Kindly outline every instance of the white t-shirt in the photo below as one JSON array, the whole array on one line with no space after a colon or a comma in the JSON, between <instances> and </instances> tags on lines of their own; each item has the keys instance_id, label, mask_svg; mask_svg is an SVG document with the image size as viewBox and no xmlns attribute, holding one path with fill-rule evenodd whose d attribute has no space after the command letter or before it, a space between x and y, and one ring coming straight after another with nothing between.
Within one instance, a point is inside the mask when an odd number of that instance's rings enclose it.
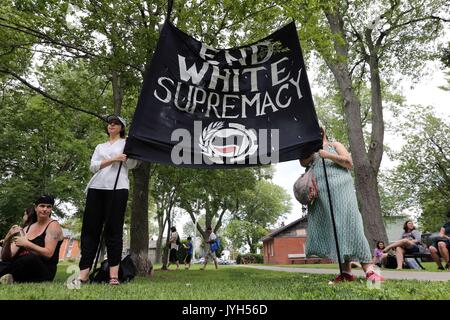
<instances>
[{"instance_id":1,"label":"white t-shirt","mask_svg":"<svg viewBox=\"0 0 450 320\"><path fill-rule=\"evenodd\" d=\"M90 188L94 189L109 190L113 190L119 167L121 162L116 162L100 170L101 162L104 160L109 160L123 152L126 139L119 139L111 144L110 141L97 145L91 159L90 168L91 172L95 173L89 182L86 189ZM129 189L128 170L136 167L138 161L133 159L128 159L123 164L120 173L116 189Z\"/></svg>"},{"instance_id":2,"label":"white t-shirt","mask_svg":"<svg viewBox=\"0 0 450 320\"><path fill-rule=\"evenodd\" d=\"M179 250L178 249L178 244L177 246L176 241L178 237L178 233L176 231L171 233L170 242L170 248L173 249Z\"/></svg>"},{"instance_id":3,"label":"white t-shirt","mask_svg":"<svg viewBox=\"0 0 450 320\"><path fill-rule=\"evenodd\" d=\"M211 232L210 236L209 234L209 239L207 240L212 241L213 241L217 239L217 236L213 233L215 232Z\"/></svg>"}]
</instances>

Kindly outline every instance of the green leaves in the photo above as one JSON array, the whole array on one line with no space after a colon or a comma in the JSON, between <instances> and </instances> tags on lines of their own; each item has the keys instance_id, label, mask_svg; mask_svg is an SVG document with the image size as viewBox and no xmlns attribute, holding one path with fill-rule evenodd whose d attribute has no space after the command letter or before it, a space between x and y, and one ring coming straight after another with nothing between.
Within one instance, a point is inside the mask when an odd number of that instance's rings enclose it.
<instances>
[{"instance_id":1,"label":"green leaves","mask_svg":"<svg viewBox=\"0 0 450 320\"><path fill-rule=\"evenodd\" d=\"M407 114L406 121L400 125L406 143L399 153L394 155L394 159L401 162L390 175L388 181L398 198L400 203L417 206L421 208L423 212L419 220L426 231L435 231L444 220L444 215L450 204L450 157L450 147L448 140L450 133L450 124L449 119L436 117L431 110L421 106L413 106L411 112Z\"/></svg>"}]
</instances>

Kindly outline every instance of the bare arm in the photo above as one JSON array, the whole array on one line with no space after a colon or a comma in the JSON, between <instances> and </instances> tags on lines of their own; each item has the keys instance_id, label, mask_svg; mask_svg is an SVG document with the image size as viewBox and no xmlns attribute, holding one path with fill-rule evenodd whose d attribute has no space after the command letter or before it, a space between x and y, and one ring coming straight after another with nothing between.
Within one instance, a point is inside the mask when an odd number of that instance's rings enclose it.
<instances>
[{"instance_id":1,"label":"bare arm","mask_svg":"<svg viewBox=\"0 0 450 320\"><path fill-rule=\"evenodd\" d=\"M341 166L347 169L352 169L353 167L353 163L350 155L346 148L340 143L338 142L333 142L332 145L336 150L337 154L331 153L322 149L322 150L319 151L319 154L322 158L329 159Z\"/></svg>"},{"instance_id":2,"label":"bare arm","mask_svg":"<svg viewBox=\"0 0 450 320\"><path fill-rule=\"evenodd\" d=\"M439 234L439 236L446 239L450 239L450 237L446 235L445 234L445 229L443 228L441 228Z\"/></svg>"},{"instance_id":3,"label":"bare arm","mask_svg":"<svg viewBox=\"0 0 450 320\"><path fill-rule=\"evenodd\" d=\"M8 261L12 259L17 253L19 249L12 240L14 240L13 239L12 235L16 233L22 228L18 227L20 226L14 225L8 232L4 240L4 246L2 251L1 258L4 261Z\"/></svg>"},{"instance_id":4,"label":"bare arm","mask_svg":"<svg viewBox=\"0 0 450 320\"><path fill-rule=\"evenodd\" d=\"M15 242L18 247L22 247L39 255L44 257L51 258L53 255L57 245L59 241L63 239L63 235L62 230L60 226L57 222L52 222L48 228L45 239L45 247L38 246L30 241L24 237L19 237L15 238Z\"/></svg>"}]
</instances>

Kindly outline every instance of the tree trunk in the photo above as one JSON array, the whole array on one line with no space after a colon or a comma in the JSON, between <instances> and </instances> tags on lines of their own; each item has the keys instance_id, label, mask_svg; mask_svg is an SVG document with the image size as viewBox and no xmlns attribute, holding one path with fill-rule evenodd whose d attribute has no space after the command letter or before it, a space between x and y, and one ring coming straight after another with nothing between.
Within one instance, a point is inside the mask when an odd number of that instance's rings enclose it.
<instances>
[{"instance_id":1,"label":"tree trunk","mask_svg":"<svg viewBox=\"0 0 450 320\"><path fill-rule=\"evenodd\" d=\"M150 164L143 162L137 168L133 170L134 179L133 180L133 196L131 218L130 250L132 259L136 266L139 275L148 275L152 268L152 264L148 256L149 235L148 220L148 199L149 181L150 179L149 174Z\"/></svg>"},{"instance_id":2,"label":"tree trunk","mask_svg":"<svg viewBox=\"0 0 450 320\"><path fill-rule=\"evenodd\" d=\"M166 217L168 225L166 242L164 247L162 261L162 270L167 270L168 268L167 269L168 262L170 245L169 243L171 230L170 211L169 212Z\"/></svg>"},{"instance_id":3,"label":"tree trunk","mask_svg":"<svg viewBox=\"0 0 450 320\"><path fill-rule=\"evenodd\" d=\"M349 141L355 172L355 185L358 202L360 207L364 224L365 234L372 249L375 245L375 242L379 240L387 242L387 235L383 221L378 188L377 176L382 154L383 128L383 124L378 123L383 121L382 114L379 109L374 109L373 123L372 142L369 148L369 155L366 151L361 121L361 111L360 102L353 89L351 77L347 63L349 55L347 45L342 27L343 23L342 19L337 12L326 12L326 16L332 32L340 37L344 42L335 41L335 49L339 56L339 60L335 61L331 59L326 61L337 82L344 101L344 114L347 126ZM378 98L381 106L381 90L379 95L372 96L372 102L377 102Z\"/></svg>"},{"instance_id":4,"label":"tree trunk","mask_svg":"<svg viewBox=\"0 0 450 320\"><path fill-rule=\"evenodd\" d=\"M114 114L116 115L120 115L121 113L121 109L123 98L123 89L120 82L120 76L117 72L117 71L113 70L112 73L112 80L111 78L112 84L113 97L114 107Z\"/></svg>"},{"instance_id":5,"label":"tree trunk","mask_svg":"<svg viewBox=\"0 0 450 320\"><path fill-rule=\"evenodd\" d=\"M162 227L162 223L161 223L159 231L158 238L156 244L156 248L155 263L160 263L161 261L161 255L162 241L164 229Z\"/></svg>"},{"instance_id":6,"label":"tree trunk","mask_svg":"<svg viewBox=\"0 0 450 320\"><path fill-rule=\"evenodd\" d=\"M246 236L247 240L247 244L248 244L250 249L250 253L255 254L256 254L256 243L258 243L252 240L254 239L251 239L248 235Z\"/></svg>"}]
</instances>

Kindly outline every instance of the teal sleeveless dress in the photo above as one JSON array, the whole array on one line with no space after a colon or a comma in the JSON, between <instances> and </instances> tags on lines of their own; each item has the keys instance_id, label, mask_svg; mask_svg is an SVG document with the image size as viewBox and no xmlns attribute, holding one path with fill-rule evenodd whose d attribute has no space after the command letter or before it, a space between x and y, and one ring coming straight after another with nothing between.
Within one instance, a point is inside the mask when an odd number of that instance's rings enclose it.
<instances>
[{"instance_id":1,"label":"teal sleeveless dress","mask_svg":"<svg viewBox=\"0 0 450 320\"><path fill-rule=\"evenodd\" d=\"M358 261L362 263L369 263L372 259L370 248L367 240L365 236L361 214L358 207L357 200L352 177L349 170L342 167L328 159L325 159L327 173L336 225L341 261ZM316 177L319 190L318 197L313 203L308 205L308 215L307 238L305 251L307 256L316 256L329 258L334 261L338 261L331 217L330 212L329 200L327 190L322 158L318 157L312 165L312 169ZM328 151L337 154L336 150L332 146L328 145Z\"/></svg>"}]
</instances>

